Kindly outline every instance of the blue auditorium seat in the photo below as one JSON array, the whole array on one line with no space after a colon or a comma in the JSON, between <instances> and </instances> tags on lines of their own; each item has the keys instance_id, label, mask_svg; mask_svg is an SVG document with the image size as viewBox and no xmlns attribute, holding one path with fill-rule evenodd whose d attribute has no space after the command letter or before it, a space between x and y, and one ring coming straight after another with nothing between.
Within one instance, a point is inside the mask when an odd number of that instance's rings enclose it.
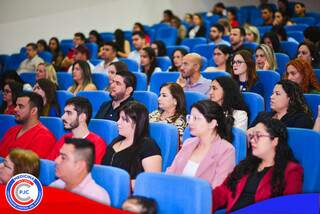
<instances>
[{"instance_id":1,"label":"blue auditorium seat","mask_svg":"<svg viewBox=\"0 0 320 214\"><path fill-rule=\"evenodd\" d=\"M157 94L154 93L149 91L134 91L133 95L133 99L145 105L149 113L150 113L157 109L158 105L158 100L157 102L158 97Z\"/></svg>"},{"instance_id":2,"label":"blue auditorium seat","mask_svg":"<svg viewBox=\"0 0 320 214\"><path fill-rule=\"evenodd\" d=\"M52 61L52 57L53 59L52 53L47 51L43 51L38 53L39 57L43 59L45 62L50 64Z\"/></svg>"},{"instance_id":3,"label":"blue auditorium seat","mask_svg":"<svg viewBox=\"0 0 320 214\"><path fill-rule=\"evenodd\" d=\"M171 65L171 59L167 56L163 56L161 57L156 57L156 64L158 68L159 66L162 71L167 71Z\"/></svg>"},{"instance_id":4,"label":"blue auditorium seat","mask_svg":"<svg viewBox=\"0 0 320 214\"><path fill-rule=\"evenodd\" d=\"M147 77L145 73L137 72L131 72L135 75L136 79L136 89L134 90L139 91L146 91L147 89Z\"/></svg>"},{"instance_id":5,"label":"blue auditorium seat","mask_svg":"<svg viewBox=\"0 0 320 214\"><path fill-rule=\"evenodd\" d=\"M95 84L98 90L104 90L105 88L109 86L109 82L108 75L105 73L92 73L91 75L93 83Z\"/></svg>"},{"instance_id":6,"label":"blue auditorium seat","mask_svg":"<svg viewBox=\"0 0 320 214\"><path fill-rule=\"evenodd\" d=\"M281 53L275 53L276 58L277 62L277 67L278 65L277 71L280 75L281 76L285 73L286 69L286 65L290 60L289 56L287 54Z\"/></svg>"},{"instance_id":7,"label":"blue auditorium seat","mask_svg":"<svg viewBox=\"0 0 320 214\"><path fill-rule=\"evenodd\" d=\"M42 185L47 186L49 186L52 182L56 180L55 171L55 162L50 160L42 159L40 161L40 168L39 179Z\"/></svg>"},{"instance_id":8,"label":"blue auditorium seat","mask_svg":"<svg viewBox=\"0 0 320 214\"><path fill-rule=\"evenodd\" d=\"M119 58L119 61L121 61L127 64L129 71L134 72L138 72L140 70L139 67L138 63L134 60L127 58Z\"/></svg>"},{"instance_id":9,"label":"blue auditorium seat","mask_svg":"<svg viewBox=\"0 0 320 214\"><path fill-rule=\"evenodd\" d=\"M242 92L242 95L245 102L249 110L249 124L247 125L251 126L250 125L254 120L260 112L264 111L265 107L264 98L260 95L255 93L249 92Z\"/></svg>"},{"instance_id":10,"label":"blue auditorium seat","mask_svg":"<svg viewBox=\"0 0 320 214\"><path fill-rule=\"evenodd\" d=\"M293 59L295 58L297 54L298 44L294 42L286 41L281 41L280 43L281 49L291 58L289 59Z\"/></svg>"},{"instance_id":11,"label":"blue auditorium seat","mask_svg":"<svg viewBox=\"0 0 320 214\"><path fill-rule=\"evenodd\" d=\"M158 29L156 34L155 36L155 40L159 40L163 42L166 46L175 45L177 45L176 44L178 33L177 29L173 27L168 27L166 28L162 28Z\"/></svg>"},{"instance_id":12,"label":"blue auditorium seat","mask_svg":"<svg viewBox=\"0 0 320 214\"><path fill-rule=\"evenodd\" d=\"M66 90L71 86L73 85L74 81L71 73L63 72L57 72L57 79L60 91L61 90Z\"/></svg>"},{"instance_id":13,"label":"blue auditorium seat","mask_svg":"<svg viewBox=\"0 0 320 214\"><path fill-rule=\"evenodd\" d=\"M79 96L86 97L90 102L92 106L92 118L94 118L96 114L100 108L100 107L103 103L108 101L111 100L111 99L108 92L104 91L81 91L76 95Z\"/></svg>"},{"instance_id":14,"label":"blue auditorium seat","mask_svg":"<svg viewBox=\"0 0 320 214\"><path fill-rule=\"evenodd\" d=\"M94 43L88 42L90 43L85 43L85 45L88 49L90 54L90 59L97 59L97 57L99 49L98 45L95 43Z\"/></svg>"},{"instance_id":15,"label":"blue auditorium seat","mask_svg":"<svg viewBox=\"0 0 320 214\"><path fill-rule=\"evenodd\" d=\"M318 114L318 105L320 105L320 94L304 94L304 96L308 105L308 106L312 113L313 119L315 120Z\"/></svg>"},{"instance_id":16,"label":"blue auditorium seat","mask_svg":"<svg viewBox=\"0 0 320 214\"><path fill-rule=\"evenodd\" d=\"M168 55L171 59L173 53L177 48L181 48L186 50L186 52L190 52L190 48L188 46L182 45L175 45L173 46L168 46L167 49L167 57Z\"/></svg>"},{"instance_id":17,"label":"blue auditorium seat","mask_svg":"<svg viewBox=\"0 0 320 214\"><path fill-rule=\"evenodd\" d=\"M63 114L66 101L74 96L73 95L71 92L64 90L57 90L56 92L56 96L59 107L61 112L62 112L61 115Z\"/></svg>"},{"instance_id":18,"label":"blue auditorium seat","mask_svg":"<svg viewBox=\"0 0 320 214\"><path fill-rule=\"evenodd\" d=\"M15 125L16 125L15 118L13 115L1 114L0 115L0 139L2 139L4 135L10 127L11 127Z\"/></svg>"},{"instance_id":19,"label":"blue auditorium seat","mask_svg":"<svg viewBox=\"0 0 320 214\"><path fill-rule=\"evenodd\" d=\"M159 94L161 85L168 82L176 82L180 74L179 72L156 72L151 75L150 86L150 91L155 92L153 93Z\"/></svg>"},{"instance_id":20,"label":"blue auditorium seat","mask_svg":"<svg viewBox=\"0 0 320 214\"><path fill-rule=\"evenodd\" d=\"M190 114L191 110L191 106L195 103L197 103L199 101L204 100L209 98L205 95L201 93L192 91L185 91L184 94L185 94L186 104L186 108L187 114Z\"/></svg>"},{"instance_id":21,"label":"blue auditorium seat","mask_svg":"<svg viewBox=\"0 0 320 214\"><path fill-rule=\"evenodd\" d=\"M192 52L194 52L200 54L202 56L208 58L206 59L211 59L213 56L213 51L215 47L216 46L212 43L208 44L201 44L194 46L194 49L193 47Z\"/></svg>"},{"instance_id":22,"label":"blue auditorium seat","mask_svg":"<svg viewBox=\"0 0 320 214\"><path fill-rule=\"evenodd\" d=\"M230 77L231 76L230 73L222 71L218 71L214 72L201 72L201 75L206 78L212 80L216 79L217 77L224 76Z\"/></svg>"},{"instance_id":23,"label":"blue auditorium seat","mask_svg":"<svg viewBox=\"0 0 320 214\"><path fill-rule=\"evenodd\" d=\"M191 39L189 38L184 39L181 41L181 45L183 45L188 46L191 50L197 45L201 44L205 44L207 43L207 39L203 37L198 37L194 38Z\"/></svg>"},{"instance_id":24,"label":"blue auditorium seat","mask_svg":"<svg viewBox=\"0 0 320 214\"><path fill-rule=\"evenodd\" d=\"M32 86L34 86L36 82L36 75L35 71L31 72L31 71L29 72L25 72L20 74L20 78L26 83L28 83Z\"/></svg>"},{"instance_id":25,"label":"blue auditorium seat","mask_svg":"<svg viewBox=\"0 0 320 214\"><path fill-rule=\"evenodd\" d=\"M90 131L95 133L101 137L108 145L111 144L112 140L118 136L118 132L117 123L114 121L102 119L91 119L89 123L89 129Z\"/></svg>"},{"instance_id":26,"label":"blue auditorium seat","mask_svg":"<svg viewBox=\"0 0 320 214\"><path fill-rule=\"evenodd\" d=\"M57 117L51 117L41 116L40 118L40 122L52 132L52 133L56 138L58 141L65 133L64 126L61 118Z\"/></svg>"},{"instance_id":27,"label":"blue auditorium seat","mask_svg":"<svg viewBox=\"0 0 320 214\"><path fill-rule=\"evenodd\" d=\"M275 84L281 79L279 74L277 72L271 71L257 71L258 78L259 78L261 83L262 83L264 91L264 98L267 112L268 111L270 110L270 98L272 94Z\"/></svg>"}]
</instances>

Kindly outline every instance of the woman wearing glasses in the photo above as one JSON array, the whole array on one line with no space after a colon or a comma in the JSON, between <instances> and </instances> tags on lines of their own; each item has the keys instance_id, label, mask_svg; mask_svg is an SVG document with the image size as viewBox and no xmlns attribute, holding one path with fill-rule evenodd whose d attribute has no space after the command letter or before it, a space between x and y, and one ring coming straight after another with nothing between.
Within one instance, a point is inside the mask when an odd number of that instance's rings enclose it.
<instances>
[{"instance_id":1,"label":"woman wearing glasses","mask_svg":"<svg viewBox=\"0 0 320 214\"><path fill-rule=\"evenodd\" d=\"M209 100L203 100L194 104L191 109L191 114L186 117L190 128L190 134L195 137L187 139L183 144L181 149L176 156L171 166L167 169L166 173L172 173L201 178L207 180L213 188L220 185L227 176L233 169L235 165L235 150L233 146L230 142L232 141L232 125L226 117L221 106L218 104Z\"/></svg>"},{"instance_id":2,"label":"woman wearing glasses","mask_svg":"<svg viewBox=\"0 0 320 214\"><path fill-rule=\"evenodd\" d=\"M263 120L270 118L278 119L282 121L287 127L304 128L308 128L312 129L313 125L313 121L312 119L311 112L308 107L301 89L297 84L292 81L288 80L280 80L275 86L271 98L270 104L271 112L261 112L253 122L253 124L256 124Z\"/></svg>"},{"instance_id":3,"label":"woman wearing glasses","mask_svg":"<svg viewBox=\"0 0 320 214\"><path fill-rule=\"evenodd\" d=\"M8 81L8 82L4 84L3 89L2 87L3 102L0 108L0 113L3 114L14 114L16 105L15 104L17 97L23 90L23 85L17 82L13 81Z\"/></svg>"},{"instance_id":4,"label":"woman wearing glasses","mask_svg":"<svg viewBox=\"0 0 320 214\"><path fill-rule=\"evenodd\" d=\"M233 58L232 63L232 70L231 68L232 77L236 80L237 80L240 86L240 90L243 91L248 91L260 94L262 96L264 96L264 91L262 83L259 81L258 76L256 72L256 68L255 63L253 56L249 51L245 50L241 50L237 52L236 52Z\"/></svg>"},{"instance_id":5,"label":"woman wearing glasses","mask_svg":"<svg viewBox=\"0 0 320 214\"><path fill-rule=\"evenodd\" d=\"M281 121L274 119L268 119L260 122L254 127L248 130L248 137L251 148L251 150L246 159L242 161L237 165L229 176L225 179L224 183L213 190L213 212L218 209L223 207L227 207L227 213L237 210L250 205L254 203L274 197L285 195L301 193L303 180L303 169L296 160L287 142L288 135L286 127Z\"/></svg>"}]
</instances>

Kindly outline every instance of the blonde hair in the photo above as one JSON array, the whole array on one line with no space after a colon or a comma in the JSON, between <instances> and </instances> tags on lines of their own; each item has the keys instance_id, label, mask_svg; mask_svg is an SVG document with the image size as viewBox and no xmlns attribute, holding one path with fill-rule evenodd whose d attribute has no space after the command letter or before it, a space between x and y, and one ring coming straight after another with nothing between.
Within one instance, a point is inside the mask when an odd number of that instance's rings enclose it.
<instances>
[{"instance_id":1,"label":"blonde hair","mask_svg":"<svg viewBox=\"0 0 320 214\"><path fill-rule=\"evenodd\" d=\"M43 65L45 66L46 75L46 79L50 80L52 82L57 86L58 86L57 76L56 71L53 65L51 64L43 63L39 63L38 66Z\"/></svg>"},{"instance_id":2,"label":"blonde hair","mask_svg":"<svg viewBox=\"0 0 320 214\"><path fill-rule=\"evenodd\" d=\"M276 70L277 68L277 63L276 59L275 54L272 48L271 48L267 45L266 44L262 44L258 46L256 50L261 49L264 53L266 57L266 59L267 61L270 66L269 70Z\"/></svg>"},{"instance_id":3,"label":"blonde hair","mask_svg":"<svg viewBox=\"0 0 320 214\"><path fill-rule=\"evenodd\" d=\"M259 45L260 41L260 34L258 29L257 28L257 27L249 25L245 25L244 28L246 32L246 34L251 33L254 35L254 42L258 43Z\"/></svg>"}]
</instances>

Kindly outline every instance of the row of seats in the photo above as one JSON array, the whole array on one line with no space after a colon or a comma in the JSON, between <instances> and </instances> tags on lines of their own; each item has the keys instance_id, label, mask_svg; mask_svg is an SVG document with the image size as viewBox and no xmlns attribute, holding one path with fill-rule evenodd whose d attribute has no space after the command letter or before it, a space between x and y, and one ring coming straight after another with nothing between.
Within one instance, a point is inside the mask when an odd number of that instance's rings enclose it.
<instances>
[{"instance_id":1,"label":"row of seats","mask_svg":"<svg viewBox=\"0 0 320 214\"><path fill-rule=\"evenodd\" d=\"M171 175L167 175L160 173L141 173L136 180L133 195L140 195L153 198L156 200L159 206L159 213L171 213L175 212L182 213L210 213L211 205L211 188L208 182L200 179L182 176ZM320 156L318 156L320 149L320 133L311 130L295 128L288 128L289 138L289 144L293 151L295 156L304 169L303 193L320 192ZM129 175L123 170L108 166L95 165L92 172L93 177L95 181L109 192L112 204L111 206L120 207L124 200L129 194ZM54 162L46 160L41 160L40 169L40 180L45 186L55 180L54 171L55 173L55 166ZM240 129L236 135L241 135L242 141L242 150L246 152L246 137ZM245 154L236 153L237 158L238 163L241 155L241 159L245 158ZM237 151L240 147L240 143L235 145ZM185 137L189 136L188 130L186 130Z\"/></svg>"}]
</instances>

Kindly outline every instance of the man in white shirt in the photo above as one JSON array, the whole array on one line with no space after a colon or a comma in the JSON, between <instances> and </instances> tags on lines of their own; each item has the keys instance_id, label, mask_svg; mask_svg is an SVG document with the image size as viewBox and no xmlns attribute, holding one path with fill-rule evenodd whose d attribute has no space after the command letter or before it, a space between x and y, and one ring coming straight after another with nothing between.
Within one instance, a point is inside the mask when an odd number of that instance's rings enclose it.
<instances>
[{"instance_id":1,"label":"man in white shirt","mask_svg":"<svg viewBox=\"0 0 320 214\"><path fill-rule=\"evenodd\" d=\"M30 43L26 45L27 59L23 60L20 65L17 71L17 72L19 75L24 72L35 72L36 69L39 64L44 62L43 59L38 56L37 51L37 45L34 43Z\"/></svg>"},{"instance_id":2,"label":"man in white shirt","mask_svg":"<svg viewBox=\"0 0 320 214\"><path fill-rule=\"evenodd\" d=\"M110 205L110 198L108 192L100 186L94 181L90 172L91 172L94 162L94 156L95 151L94 144L88 140L84 139L68 138L65 139L65 143L62 147L59 156L55 159L56 165L56 175L59 179L53 182L50 186L58 188L67 190L98 202L108 205Z\"/></svg>"},{"instance_id":3,"label":"man in white shirt","mask_svg":"<svg viewBox=\"0 0 320 214\"><path fill-rule=\"evenodd\" d=\"M104 73L108 74L109 71L108 68L110 65L110 63L119 61L117 57L117 53L116 46L114 42L105 42L101 49L101 58L104 60L96 66L93 71L93 72L100 73Z\"/></svg>"},{"instance_id":4,"label":"man in white shirt","mask_svg":"<svg viewBox=\"0 0 320 214\"><path fill-rule=\"evenodd\" d=\"M143 32L139 31L132 33L132 39L133 45L135 49L135 50L129 53L128 58L135 60L140 66L140 50L146 46L145 36Z\"/></svg>"}]
</instances>

